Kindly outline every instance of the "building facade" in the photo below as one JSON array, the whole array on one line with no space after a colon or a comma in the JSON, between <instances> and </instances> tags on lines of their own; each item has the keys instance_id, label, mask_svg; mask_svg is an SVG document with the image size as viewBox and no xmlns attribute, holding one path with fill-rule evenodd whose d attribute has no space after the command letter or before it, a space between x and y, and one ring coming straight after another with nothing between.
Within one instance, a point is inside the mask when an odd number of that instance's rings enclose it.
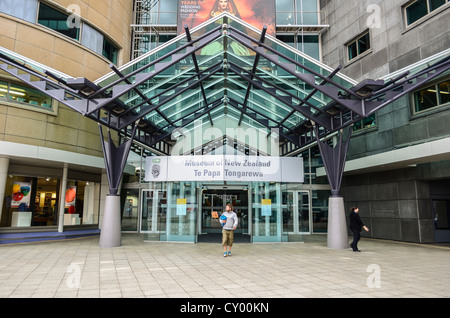
<instances>
[{"instance_id":1,"label":"building facade","mask_svg":"<svg viewBox=\"0 0 450 318\"><path fill-rule=\"evenodd\" d=\"M449 105L450 76L445 75L400 99L359 125L352 138L344 181L343 193L348 209L354 204L360 207L361 215L372 231L364 234L373 237L423 243L449 241L450 193L449 181L450 149ZM321 1L321 9L326 13L330 28L322 34L323 60L330 65L343 65L342 72L359 81L366 77L387 80L422 65L431 64L441 57L448 56L450 45L450 34L447 22L450 18L449 1L402 1Z\"/></svg>"},{"instance_id":2,"label":"building facade","mask_svg":"<svg viewBox=\"0 0 450 318\"><path fill-rule=\"evenodd\" d=\"M97 124L35 89L29 87L4 71L0 72L0 231L51 231L93 227L98 228L101 223L101 213L107 189L102 148ZM0 41L1 53L26 66L49 71L60 78L84 77L93 81L111 70L109 64L119 66L129 61L131 36L130 25L132 21L133 1L53 1L22 0L18 1L0 1L0 20L1 30Z\"/></svg>"},{"instance_id":3,"label":"building facade","mask_svg":"<svg viewBox=\"0 0 450 318\"><path fill-rule=\"evenodd\" d=\"M165 145L173 156L278 156L280 151L303 160L303 182L221 180L217 181L190 179L156 181L148 177L151 162L167 155L167 151L148 148L137 142L133 145L121 189L122 231L143 234L147 240L206 241L221 231L218 217L228 201L233 203L241 220L237 233L245 242L300 241L303 235L326 232L330 191L318 146L314 143L305 148L293 149L286 143L271 147L277 140L270 134L261 139L259 131L267 120L293 127L301 119L278 104L275 99L254 94L251 99L259 113L249 120L227 105L205 123L192 123L172 135L173 139ZM354 125L342 191L348 211L352 205L359 205L363 219L369 224L371 237L425 243L449 240L450 201L448 168L450 160L448 117L449 74L411 93ZM244 21L239 30L249 34L265 25L273 43L281 52L327 75L340 66L339 80L350 88L366 78L388 81L449 56L450 42L448 28L449 0L379 1L326 0L225 1L232 15ZM2 137L0 155L0 201L2 207L0 230L17 230L74 225L101 226L102 204L107 190L98 125L45 95L26 87L7 74L0 73L0 132ZM184 2L176 0L70 1L21 0L22 6L11 5L8 0L0 3L0 23L5 31L0 36L0 45L8 56L37 68L50 69L61 78L85 77L101 87L118 78L117 72L111 72L110 64L115 65L122 75L135 71L182 45L185 24L195 33L196 27L215 19L214 7L219 1ZM181 98L149 117L158 128L180 120L195 98ZM203 94L216 90L225 95L223 101L244 99L246 88L236 79L229 78L229 87L218 89L219 81L206 88ZM188 61L151 84L162 92L171 82L182 81L190 66ZM232 43L229 50L244 68L249 62L244 48ZM213 55L214 45L209 45L202 53L201 67L209 67L206 56ZM277 71L276 80L288 86L292 84L288 74ZM309 88L300 83L290 91L300 95ZM126 102L137 106L139 96L129 94ZM149 82L139 88L150 92ZM201 96L203 92L192 90L192 96Z\"/></svg>"}]
</instances>

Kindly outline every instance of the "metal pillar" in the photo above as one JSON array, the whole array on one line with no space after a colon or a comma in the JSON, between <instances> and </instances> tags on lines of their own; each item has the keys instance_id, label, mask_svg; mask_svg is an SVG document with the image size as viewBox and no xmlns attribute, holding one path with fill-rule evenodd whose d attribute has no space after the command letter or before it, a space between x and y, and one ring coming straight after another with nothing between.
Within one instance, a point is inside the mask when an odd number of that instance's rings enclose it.
<instances>
[{"instance_id":1,"label":"metal pillar","mask_svg":"<svg viewBox=\"0 0 450 318\"><path fill-rule=\"evenodd\" d=\"M344 198L340 194L340 190L345 163L352 131L352 126L348 127L348 136L346 141L344 141L344 129L340 130L335 145L331 146L325 142L320 140L318 127L316 125L314 129L320 151L323 161L329 183L331 187L331 196L329 199L328 220L327 241L327 247L335 249L347 249L349 245L348 242L348 235L345 211Z\"/></svg>"},{"instance_id":2,"label":"metal pillar","mask_svg":"<svg viewBox=\"0 0 450 318\"><path fill-rule=\"evenodd\" d=\"M135 133L136 125L133 125L131 136L131 138L117 147L112 140L110 131L108 131L108 140L104 140L103 136L102 127L99 125L100 134L101 138L109 187L109 193L106 197L105 208L102 224L100 238L100 247L121 247L121 221L120 200L120 196L118 193L120 183Z\"/></svg>"}]
</instances>

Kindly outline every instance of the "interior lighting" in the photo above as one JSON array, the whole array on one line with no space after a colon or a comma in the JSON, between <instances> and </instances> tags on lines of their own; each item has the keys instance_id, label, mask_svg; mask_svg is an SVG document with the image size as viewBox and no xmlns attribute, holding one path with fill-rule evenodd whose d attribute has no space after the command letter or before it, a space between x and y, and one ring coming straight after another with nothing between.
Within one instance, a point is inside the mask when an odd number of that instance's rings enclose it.
<instances>
[{"instance_id":1,"label":"interior lighting","mask_svg":"<svg viewBox=\"0 0 450 318\"><path fill-rule=\"evenodd\" d=\"M9 93L13 95L23 96L27 95L24 93L11 90L9 90ZM0 87L0 92L3 92L8 93L8 90L1 88Z\"/></svg>"}]
</instances>

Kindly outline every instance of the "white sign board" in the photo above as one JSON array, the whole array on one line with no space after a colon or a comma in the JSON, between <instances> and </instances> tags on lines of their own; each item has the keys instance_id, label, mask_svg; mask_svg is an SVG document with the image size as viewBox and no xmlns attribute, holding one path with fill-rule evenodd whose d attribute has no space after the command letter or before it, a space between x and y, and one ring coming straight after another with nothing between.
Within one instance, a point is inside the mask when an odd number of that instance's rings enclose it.
<instances>
[{"instance_id":1,"label":"white sign board","mask_svg":"<svg viewBox=\"0 0 450 318\"><path fill-rule=\"evenodd\" d=\"M253 181L276 182L293 182L300 183L304 182L304 175L303 158L299 157L292 158L261 156L216 155L210 155L208 156L178 156L160 157L152 156L146 158L145 181L242 181L249 182Z\"/></svg>"}]
</instances>

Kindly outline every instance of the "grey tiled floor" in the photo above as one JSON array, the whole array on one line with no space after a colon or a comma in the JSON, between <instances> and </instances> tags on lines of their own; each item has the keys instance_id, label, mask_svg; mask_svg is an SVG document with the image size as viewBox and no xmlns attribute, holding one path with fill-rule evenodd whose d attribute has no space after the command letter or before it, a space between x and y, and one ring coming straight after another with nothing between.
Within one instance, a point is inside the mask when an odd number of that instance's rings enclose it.
<instances>
[{"instance_id":1,"label":"grey tiled floor","mask_svg":"<svg viewBox=\"0 0 450 318\"><path fill-rule=\"evenodd\" d=\"M118 248L100 249L98 245L98 237L58 242L0 246L0 297L89 298L148 297L171 298L209 298L213 297L264 298L386 297L390 298L405 297L450 297L450 247L411 244L362 238L359 246L362 253L355 253L350 250L334 250L326 248L325 237L312 236L304 243L236 244L233 248L233 257L223 258L221 244L209 243L194 244L149 242L144 242L141 236L127 233L123 238L123 246Z\"/></svg>"}]
</instances>

